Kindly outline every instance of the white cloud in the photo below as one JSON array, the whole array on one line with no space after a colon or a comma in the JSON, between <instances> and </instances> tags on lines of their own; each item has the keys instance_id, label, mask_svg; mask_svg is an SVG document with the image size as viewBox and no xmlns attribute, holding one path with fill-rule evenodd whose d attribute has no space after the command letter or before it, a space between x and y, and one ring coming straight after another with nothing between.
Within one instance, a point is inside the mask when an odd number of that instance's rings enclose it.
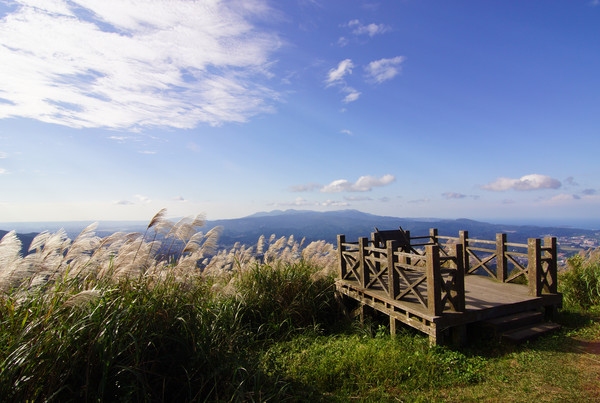
<instances>
[{"instance_id":1,"label":"white cloud","mask_svg":"<svg viewBox=\"0 0 600 403\"><path fill-rule=\"evenodd\" d=\"M344 199L348 201L354 202L359 201L368 201L372 200L372 198L363 196L345 196Z\"/></svg>"},{"instance_id":2,"label":"white cloud","mask_svg":"<svg viewBox=\"0 0 600 403\"><path fill-rule=\"evenodd\" d=\"M550 199L549 200L550 203L557 202L563 202L567 201L580 200L581 198L580 196L572 194L560 194L554 196Z\"/></svg>"},{"instance_id":3,"label":"white cloud","mask_svg":"<svg viewBox=\"0 0 600 403\"><path fill-rule=\"evenodd\" d=\"M400 73L401 69L400 65L406 59L402 56L396 56L398 57L391 58L385 59L387 58L380 59L369 63L365 68L368 78L378 83L384 82L393 78Z\"/></svg>"},{"instance_id":4,"label":"white cloud","mask_svg":"<svg viewBox=\"0 0 600 403\"><path fill-rule=\"evenodd\" d=\"M534 174L524 176L519 179L514 179L502 177L498 178L496 181L480 187L483 189L494 191L504 191L509 189L523 191L528 190L551 189L556 189L561 187L561 182L546 175Z\"/></svg>"},{"instance_id":5,"label":"white cloud","mask_svg":"<svg viewBox=\"0 0 600 403\"><path fill-rule=\"evenodd\" d=\"M319 204L322 206L331 207L341 207L348 206L349 204L345 202L328 200Z\"/></svg>"},{"instance_id":6,"label":"white cloud","mask_svg":"<svg viewBox=\"0 0 600 403\"><path fill-rule=\"evenodd\" d=\"M361 94L361 93L349 87L346 88L348 89L344 89L349 93L346 96L342 101L342 102L347 103L353 102L357 100Z\"/></svg>"},{"instance_id":7,"label":"white cloud","mask_svg":"<svg viewBox=\"0 0 600 403\"><path fill-rule=\"evenodd\" d=\"M321 185L316 183L306 183L308 184L295 185L290 187L291 192L306 192L313 191L318 189L322 186Z\"/></svg>"},{"instance_id":8,"label":"white cloud","mask_svg":"<svg viewBox=\"0 0 600 403\"><path fill-rule=\"evenodd\" d=\"M321 188L320 192L327 193L350 192L362 192L371 191L373 187L379 187L388 185L395 181L395 176L388 174L378 178L371 176L361 176L354 184L345 179L336 180Z\"/></svg>"},{"instance_id":9,"label":"white cloud","mask_svg":"<svg viewBox=\"0 0 600 403\"><path fill-rule=\"evenodd\" d=\"M294 200L295 201L289 202L284 202L276 203L280 206L313 206L318 205L318 203L312 202L310 202L303 198L299 197Z\"/></svg>"},{"instance_id":10,"label":"white cloud","mask_svg":"<svg viewBox=\"0 0 600 403\"><path fill-rule=\"evenodd\" d=\"M137 199L138 199L139 202L146 204L151 202L151 201L148 197L141 195L137 194L133 196Z\"/></svg>"},{"instance_id":11,"label":"white cloud","mask_svg":"<svg viewBox=\"0 0 600 403\"><path fill-rule=\"evenodd\" d=\"M462 199L467 197L468 196L463 194L452 192L446 192L442 194L443 197L447 199Z\"/></svg>"},{"instance_id":12,"label":"white cloud","mask_svg":"<svg viewBox=\"0 0 600 403\"><path fill-rule=\"evenodd\" d=\"M134 203L130 201L126 200L121 200L114 202L114 204L119 205L133 205Z\"/></svg>"},{"instance_id":13,"label":"white cloud","mask_svg":"<svg viewBox=\"0 0 600 403\"><path fill-rule=\"evenodd\" d=\"M382 34L389 31L391 27L389 27L384 24L379 24L371 23L364 26L359 20L355 19L348 22L347 26L353 29L352 33L356 35L367 35L371 37L376 36L374 35Z\"/></svg>"},{"instance_id":14,"label":"white cloud","mask_svg":"<svg viewBox=\"0 0 600 403\"><path fill-rule=\"evenodd\" d=\"M162 127L191 128L203 123L218 125L224 122L244 122L253 115L272 110L270 104L278 95L260 83L268 76L267 68L270 55L281 44L276 36L259 31L252 24L253 19L266 16L270 11L262 0L250 2L224 1L78 0L19 0L18 5L0 20L0 100L0 118L22 117L74 127L105 127L117 129L138 129L142 127Z\"/></svg>"},{"instance_id":15,"label":"white cloud","mask_svg":"<svg viewBox=\"0 0 600 403\"><path fill-rule=\"evenodd\" d=\"M423 198L421 199L409 200L408 203L415 204L422 204L430 202L430 199L428 198Z\"/></svg>"},{"instance_id":16,"label":"white cloud","mask_svg":"<svg viewBox=\"0 0 600 403\"><path fill-rule=\"evenodd\" d=\"M158 153L155 151L145 150L141 150L143 151L138 151L138 153L148 155L154 155Z\"/></svg>"},{"instance_id":17,"label":"white cloud","mask_svg":"<svg viewBox=\"0 0 600 403\"><path fill-rule=\"evenodd\" d=\"M340 131L340 133L345 134L349 136L353 136L353 134L350 130L346 129L344 129Z\"/></svg>"},{"instance_id":18,"label":"white cloud","mask_svg":"<svg viewBox=\"0 0 600 403\"><path fill-rule=\"evenodd\" d=\"M339 38L337 44L339 45L337 46L343 47L347 46L349 42L348 39L342 36L342 37Z\"/></svg>"},{"instance_id":19,"label":"white cloud","mask_svg":"<svg viewBox=\"0 0 600 403\"><path fill-rule=\"evenodd\" d=\"M351 74L354 66L350 58L345 60L341 61L336 68L331 69L328 73L326 81L327 84L330 85L341 82L346 75Z\"/></svg>"},{"instance_id":20,"label":"white cloud","mask_svg":"<svg viewBox=\"0 0 600 403\"><path fill-rule=\"evenodd\" d=\"M4 152L0 152L0 159L4 159L8 158L8 154Z\"/></svg>"},{"instance_id":21,"label":"white cloud","mask_svg":"<svg viewBox=\"0 0 600 403\"><path fill-rule=\"evenodd\" d=\"M470 198L475 200L479 198L479 196L475 195L467 195L459 193L453 192L444 192L446 193L442 193L442 196L448 200L453 199L461 199Z\"/></svg>"},{"instance_id":22,"label":"white cloud","mask_svg":"<svg viewBox=\"0 0 600 403\"><path fill-rule=\"evenodd\" d=\"M7 174L7 170L3 168L0 168L0 175Z\"/></svg>"}]
</instances>

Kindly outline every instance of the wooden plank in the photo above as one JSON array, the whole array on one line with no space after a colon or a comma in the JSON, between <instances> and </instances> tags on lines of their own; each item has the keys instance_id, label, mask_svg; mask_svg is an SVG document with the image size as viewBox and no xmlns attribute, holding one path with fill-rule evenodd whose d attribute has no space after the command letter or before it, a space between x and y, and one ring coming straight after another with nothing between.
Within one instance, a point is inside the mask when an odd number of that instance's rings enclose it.
<instances>
[{"instance_id":1,"label":"wooden plank","mask_svg":"<svg viewBox=\"0 0 600 403\"><path fill-rule=\"evenodd\" d=\"M528 245L527 244L515 243L511 243L507 242L506 245L508 247L517 247L527 249Z\"/></svg>"},{"instance_id":2,"label":"wooden plank","mask_svg":"<svg viewBox=\"0 0 600 403\"><path fill-rule=\"evenodd\" d=\"M492 245L496 243L496 241L488 240L484 240L469 238L469 242L472 243L479 243L488 244L492 244Z\"/></svg>"}]
</instances>

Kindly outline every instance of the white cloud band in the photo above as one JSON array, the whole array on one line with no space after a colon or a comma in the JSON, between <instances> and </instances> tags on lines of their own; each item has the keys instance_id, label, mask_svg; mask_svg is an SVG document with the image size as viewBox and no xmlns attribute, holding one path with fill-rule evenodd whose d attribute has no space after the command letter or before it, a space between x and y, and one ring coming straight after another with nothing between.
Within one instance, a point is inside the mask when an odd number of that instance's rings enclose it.
<instances>
[{"instance_id":1,"label":"white cloud band","mask_svg":"<svg viewBox=\"0 0 600 403\"><path fill-rule=\"evenodd\" d=\"M216 125L230 121L241 122L256 114L270 110L269 102L277 95L261 84L259 77L265 77L269 54L279 46L278 38L257 31L249 21L268 10L260 0L249 3L226 1L209 2L174 0L166 2L123 0L19 0L16 7L0 20L0 118L23 117L74 127L102 127L125 129L147 126L161 126L191 128L201 123Z\"/></svg>"}]
</instances>

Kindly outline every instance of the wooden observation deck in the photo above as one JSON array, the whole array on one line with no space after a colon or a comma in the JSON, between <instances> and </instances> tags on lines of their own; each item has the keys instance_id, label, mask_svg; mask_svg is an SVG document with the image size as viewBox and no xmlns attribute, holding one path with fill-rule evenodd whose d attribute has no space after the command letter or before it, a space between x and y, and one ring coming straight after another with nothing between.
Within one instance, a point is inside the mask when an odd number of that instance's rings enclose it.
<instances>
[{"instance_id":1,"label":"wooden observation deck","mask_svg":"<svg viewBox=\"0 0 600 403\"><path fill-rule=\"evenodd\" d=\"M336 285L339 292L359 302L359 312L362 316L367 306L389 316L391 333L396 334L396 325L400 322L426 333L433 344L443 343L449 335L454 343L464 343L467 325L485 321L511 321L516 317L529 313L551 316L562 303L562 295L557 292L557 238L529 239L527 244L508 243L506 234L497 234L495 240L469 239L467 231L461 231L458 237L440 236L435 228L426 236L411 237L409 230L377 231L371 234L371 239L359 238L357 242L348 242L343 235L338 235L339 275Z\"/></svg>"}]
</instances>

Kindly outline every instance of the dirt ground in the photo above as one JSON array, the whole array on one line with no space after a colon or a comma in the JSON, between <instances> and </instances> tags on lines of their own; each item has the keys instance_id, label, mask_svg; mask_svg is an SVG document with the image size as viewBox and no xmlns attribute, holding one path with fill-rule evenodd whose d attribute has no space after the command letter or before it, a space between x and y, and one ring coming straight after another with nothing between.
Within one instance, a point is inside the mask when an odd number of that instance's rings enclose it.
<instances>
[{"instance_id":1,"label":"dirt ground","mask_svg":"<svg viewBox=\"0 0 600 403\"><path fill-rule=\"evenodd\" d=\"M584 379L582 379L584 387L589 394L590 398L596 401L600 401L600 341L590 341L576 340L574 348L580 355L578 365Z\"/></svg>"}]
</instances>

